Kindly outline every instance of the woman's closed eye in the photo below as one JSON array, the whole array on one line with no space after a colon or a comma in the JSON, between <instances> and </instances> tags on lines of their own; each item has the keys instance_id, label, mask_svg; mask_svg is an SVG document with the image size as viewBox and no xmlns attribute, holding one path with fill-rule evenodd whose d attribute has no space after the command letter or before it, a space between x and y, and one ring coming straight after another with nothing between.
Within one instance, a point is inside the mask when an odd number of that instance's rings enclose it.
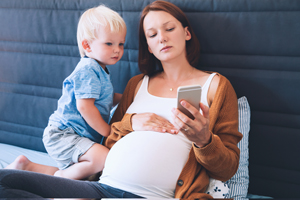
<instances>
[{"instance_id":1,"label":"woman's closed eye","mask_svg":"<svg viewBox=\"0 0 300 200\"><path fill-rule=\"evenodd\" d=\"M158 34L150 34L149 37L152 38L156 36Z\"/></svg>"},{"instance_id":2,"label":"woman's closed eye","mask_svg":"<svg viewBox=\"0 0 300 200\"><path fill-rule=\"evenodd\" d=\"M157 34L158 33L152 33L154 34L149 34L148 38L149 37L150 38L154 38ZM174 27L172 28L167 28L166 31L169 32L173 31L175 28Z\"/></svg>"}]
</instances>

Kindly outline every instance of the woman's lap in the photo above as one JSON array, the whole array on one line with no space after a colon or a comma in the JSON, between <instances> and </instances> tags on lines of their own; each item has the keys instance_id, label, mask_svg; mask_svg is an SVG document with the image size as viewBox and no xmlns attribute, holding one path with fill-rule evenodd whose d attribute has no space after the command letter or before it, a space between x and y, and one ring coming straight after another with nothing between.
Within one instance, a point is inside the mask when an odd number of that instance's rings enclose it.
<instances>
[{"instance_id":1,"label":"woman's lap","mask_svg":"<svg viewBox=\"0 0 300 200\"><path fill-rule=\"evenodd\" d=\"M103 187L97 182L81 181L62 178L42 174L38 173L19 170L13 170L5 169L0 171L0 197L13 197L17 198L24 197L30 197L35 198L39 197L50 198L99 198L103 197L120 198L119 194L120 195L135 198L139 198L133 194L121 192L117 189L108 190L112 187L107 186Z\"/></svg>"}]
</instances>

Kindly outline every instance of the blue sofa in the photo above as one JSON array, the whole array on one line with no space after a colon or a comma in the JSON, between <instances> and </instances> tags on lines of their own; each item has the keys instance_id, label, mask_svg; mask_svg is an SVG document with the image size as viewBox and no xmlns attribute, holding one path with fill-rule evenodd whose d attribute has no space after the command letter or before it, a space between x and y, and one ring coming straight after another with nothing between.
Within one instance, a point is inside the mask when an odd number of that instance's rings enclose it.
<instances>
[{"instance_id":1,"label":"blue sofa","mask_svg":"<svg viewBox=\"0 0 300 200\"><path fill-rule=\"evenodd\" d=\"M250 104L251 112L251 120L249 136L245 135L244 139L246 151L244 153L248 171L248 149L249 151L249 181L247 173L243 178L247 180L244 186L247 191L249 182L248 198L266 196L276 198L300 198L300 159L297 154L300 150L300 78L300 1L294 0L170 0L184 11L191 22L200 42L201 48L200 61L197 68L209 71L216 71L226 76L231 82L239 98L245 96ZM100 4L104 4L120 13L124 19L128 27L124 56L116 65L109 67L113 84L116 92L122 93L128 80L133 76L140 73L137 65L138 51L138 25L140 10L153 0L0 0L0 153L0 164L3 168L20 154L26 154L32 161L55 166L54 162L47 155L41 139L49 117L56 108L64 78L70 74L80 59L76 39L77 22L83 11Z\"/></svg>"}]
</instances>

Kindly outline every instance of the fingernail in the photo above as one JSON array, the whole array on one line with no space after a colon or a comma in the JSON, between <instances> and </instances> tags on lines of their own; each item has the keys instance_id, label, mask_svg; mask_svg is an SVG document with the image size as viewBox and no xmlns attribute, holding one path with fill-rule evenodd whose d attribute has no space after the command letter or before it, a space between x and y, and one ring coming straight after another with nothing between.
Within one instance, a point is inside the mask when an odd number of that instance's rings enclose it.
<instances>
[{"instance_id":1,"label":"fingernail","mask_svg":"<svg viewBox=\"0 0 300 200\"><path fill-rule=\"evenodd\" d=\"M181 105L185 106L186 104L186 102L184 101L179 102L181 103Z\"/></svg>"}]
</instances>

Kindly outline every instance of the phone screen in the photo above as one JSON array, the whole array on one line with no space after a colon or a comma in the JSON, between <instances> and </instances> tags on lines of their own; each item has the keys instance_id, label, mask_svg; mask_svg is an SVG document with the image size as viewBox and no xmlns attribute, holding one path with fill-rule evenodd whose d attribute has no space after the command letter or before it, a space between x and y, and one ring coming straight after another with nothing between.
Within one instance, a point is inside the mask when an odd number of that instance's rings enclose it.
<instances>
[{"instance_id":1,"label":"phone screen","mask_svg":"<svg viewBox=\"0 0 300 200\"><path fill-rule=\"evenodd\" d=\"M194 116L186 109L180 104L181 100L185 100L195 107L196 109L200 110L200 105L202 88L201 85L193 85L191 86L182 86L178 88L177 93L177 108L186 115L192 119L194 119Z\"/></svg>"}]
</instances>

